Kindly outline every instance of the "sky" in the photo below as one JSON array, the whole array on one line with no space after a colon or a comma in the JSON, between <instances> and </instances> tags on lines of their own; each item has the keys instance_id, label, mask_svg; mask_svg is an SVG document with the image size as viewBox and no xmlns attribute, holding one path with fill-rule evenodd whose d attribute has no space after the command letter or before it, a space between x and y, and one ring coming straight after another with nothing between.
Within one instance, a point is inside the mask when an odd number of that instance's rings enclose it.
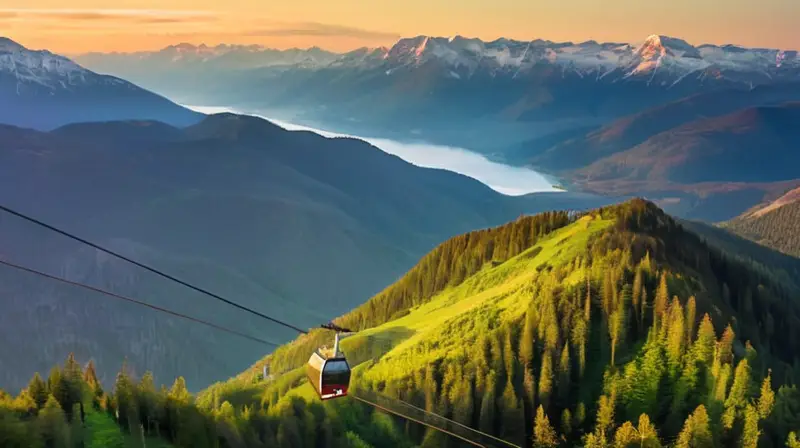
<instances>
[{"instance_id":1,"label":"sky","mask_svg":"<svg viewBox=\"0 0 800 448\"><path fill-rule=\"evenodd\" d=\"M21 0L0 0L0 33L32 48L44 48L68 54L96 51L126 51L151 50L182 42L198 44L258 44L276 48L306 47L316 46L335 51L343 51L365 46L390 46L399 38L421 35L477 37L486 40L504 37L523 40L542 39L579 42L589 40L637 43L654 33L684 38L692 44L714 43L785 49L800 49L800 0L429 0Z\"/></svg>"}]
</instances>

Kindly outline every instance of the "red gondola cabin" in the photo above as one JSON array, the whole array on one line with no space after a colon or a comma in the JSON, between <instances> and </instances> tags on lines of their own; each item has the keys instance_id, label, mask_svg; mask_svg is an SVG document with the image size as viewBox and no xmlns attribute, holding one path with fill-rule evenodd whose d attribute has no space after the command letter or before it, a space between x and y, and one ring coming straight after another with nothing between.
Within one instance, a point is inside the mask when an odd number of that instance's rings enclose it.
<instances>
[{"instance_id":1,"label":"red gondola cabin","mask_svg":"<svg viewBox=\"0 0 800 448\"><path fill-rule=\"evenodd\" d=\"M316 391L321 400L325 400L342 397L347 395L351 373L349 364L344 356L336 350L325 350L321 349L314 352L309 359L307 366L307 373L308 379Z\"/></svg>"}]
</instances>

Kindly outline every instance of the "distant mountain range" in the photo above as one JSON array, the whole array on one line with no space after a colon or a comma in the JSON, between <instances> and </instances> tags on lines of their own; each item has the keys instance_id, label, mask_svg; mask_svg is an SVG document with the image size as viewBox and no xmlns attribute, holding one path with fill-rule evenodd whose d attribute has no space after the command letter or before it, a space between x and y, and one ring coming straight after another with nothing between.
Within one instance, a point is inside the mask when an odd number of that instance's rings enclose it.
<instances>
[{"instance_id":1,"label":"distant mountain range","mask_svg":"<svg viewBox=\"0 0 800 448\"><path fill-rule=\"evenodd\" d=\"M327 139L311 132L291 132L258 118L221 113L183 129L152 121L134 121L72 124L47 133L0 125L0 202L109 247L248 306L300 325L315 326L349 310L397 278L440 241L460 232L499 224L523 213L562 208L583 209L613 200L568 193L537 194L524 197L505 197L470 178L447 171L419 168L357 139ZM72 350L82 358L95 357L105 380L110 380L124 357L139 374L148 368L165 381L181 373L194 389L231 375L264 353L263 346L91 293L4 268L0 270L0 293L2 297L0 359L16 359L16 366L0 369L0 387L16 391L32 371L45 369ZM0 218L0 254L5 259L117 292L279 342L294 336L278 327L261 321L56 235L5 215ZM30 354L12 358L19 350Z\"/></svg>"},{"instance_id":2,"label":"distant mountain range","mask_svg":"<svg viewBox=\"0 0 800 448\"><path fill-rule=\"evenodd\" d=\"M585 126L599 126L617 118L690 95L718 88L750 89L758 85L800 81L800 59L795 51L704 45L696 47L680 39L653 34L641 44L584 42L520 41L501 39L489 42L457 36L452 38L422 36L402 39L390 48L362 49L338 55L318 49L280 51L252 46L197 47L184 43L153 52L78 55L77 60L98 71L120 75L185 104L234 107L255 111L267 111L274 117L311 125L327 125L347 133L454 144L490 154L502 152L501 146Z\"/></svg>"},{"instance_id":3,"label":"distant mountain range","mask_svg":"<svg viewBox=\"0 0 800 448\"><path fill-rule=\"evenodd\" d=\"M681 144L695 169L708 174L695 179L679 178L680 168L665 178L650 168L632 177L630 169L616 169L613 161L603 159L645 147L654 154L671 153L676 148L664 146L685 127L698 120L739 113L745 109L777 106L800 99L800 60L797 51L710 45L695 46L675 37L652 35L640 44L497 40L489 42L461 37L447 38L421 36L399 40L392 48L362 49L339 55L318 49L277 51L258 47L176 45L157 52L83 55L77 59L98 70L124 75L185 104L232 107L315 127L357 135L454 145L478 151L495 160L514 165L533 165L536 169L561 177L565 183L594 192L647 196L670 212L685 217L716 221L728 220L768 197L791 186L791 167L782 167L782 174L763 172L761 176L736 175L728 169L715 178L717 166L705 164L709 159L690 154L700 146ZM715 133L716 146L734 139L740 149L751 148L766 134L751 131L749 143L737 140L735 129L718 121L698 126L722 125ZM771 151L788 150L784 143ZM728 168L739 162L729 159Z\"/></svg>"},{"instance_id":4,"label":"distant mountain range","mask_svg":"<svg viewBox=\"0 0 800 448\"><path fill-rule=\"evenodd\" d=\"M85 121L99 121L125 119L146 119L159 120L179 127L197 123L203 116L182 107L162 97L114 76L101 75L86 69L67 58L45 51L32 51L9 39L0 36L0 123L45 130L49 130L66 124Z\"/></svg>"}]
</instances>

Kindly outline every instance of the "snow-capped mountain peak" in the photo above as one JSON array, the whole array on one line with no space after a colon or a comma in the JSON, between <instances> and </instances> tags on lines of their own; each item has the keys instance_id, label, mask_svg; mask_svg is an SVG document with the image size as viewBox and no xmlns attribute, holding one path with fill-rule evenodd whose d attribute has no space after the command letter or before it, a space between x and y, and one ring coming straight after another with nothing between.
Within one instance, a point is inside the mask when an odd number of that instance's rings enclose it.
<instances>
[{"instance_id":1,"label":"snow-capped mountain peak","mask_svg":"<svg viewBox=\"0 0 800 448\"><path fill-rule=\"evenodd\" d=\"M25 49L21 45L14 41L8 38L4 37L0 37L0 52L6 52L17 51L21 49Z\"/></svg>"},{"instance_id":2,"label":"snow-capped mountain peak","mask_svg":"<svg viewBox=\"0 0 800 448\"><path fill-rule=\"evenodd\" d=\"M636 51L636 55L640 57L649 59L659 57L669 56L678 57L701 58L699 51L693 46L684 40L661 35L651 35L645 41Z\"/></svg>"},{"instance_id":3,"label":"snow-capped mountain peak","mask_svg":"<svg viewBox=\"0 0 800 448\"><path fill-rule=\"evenodd\" d=\"M114 77L99 75L79 65L70 59L46 50L31 50L7 38L0 38L0 73L5 73L12 76L15 81L16 94L20 94L24 91L41 89L52 94L58 91L70 90L77 86L83 86L91 84L127 85L134 88L131 84Z\"/></svg>"}]
</instances>

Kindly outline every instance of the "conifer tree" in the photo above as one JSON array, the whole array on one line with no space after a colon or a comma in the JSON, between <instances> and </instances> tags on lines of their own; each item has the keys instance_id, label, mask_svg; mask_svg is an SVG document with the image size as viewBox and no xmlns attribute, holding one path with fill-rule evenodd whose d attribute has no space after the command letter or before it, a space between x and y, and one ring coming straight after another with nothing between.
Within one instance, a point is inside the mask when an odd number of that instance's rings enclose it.
<instances>
[{"instance_id":1,"label":"conifer tree","mask_svg":"<svg viewBox=\"0 0 800 448\"><path fill-rule=\"evenodd\" d=\"M69 431L65 413L55 397L51 394L42 410L40 412L37 419L38 429L47 446L55 448L66 448L70 446Z\"/></svg>"},{"instance_id":2,"label":"conifer tree","mask_svg":"<svg viewBox=\"0 0 800 448\"><path fill-rule=\"evenodd\" d=\"M535 404L536 380L532 370L525 368L524 373L523 383L524 399L526 404L531 413L534 408Z\"/></svg>"},{"instance_id":3,"label":"conifer tree","mask_svg":"<svg viewBox=\"0 0 800 448\"><path fill-rule=\"evenodd\" d=\"M744 426L741 438L741 448L757 448L759 439L761 432L758 426L759 414L757 409L751 405L747 403L744 413Z\"/></svg>"},{"instance_id":4,"label":"conifer tree","mask_svg":"<svg viewBox=\"0 0 800 448\"><path fill-rule=\"evenodd\" d=\"M583 378L586 366L586 347L588 336L588 325L586 320L582 316L577 316L574 321L575 323L572 330L572 336L573 344L576 348L578 352L578 377Z\"/></svg>"},{"instance_id":5,"label":"conifer tree","mask_svg":"<svg viewBox=\"0 0 800 448\"><path fill-rule=\"evenodd\" d=\"M637 426L637 433L639 438L639 442L638 446L641 448L660 448L661 444L656 429L651 422L649 416L646 414L641 414Z\"/></svg>"},{"instance_id":6,"label":"conifer tree","mask_svg":"<svg viewBox=\"0 0 800 448\"><path fill-rule=\"evenodd\" d=\"M614 403L608 396L602 395L599 400L596 421L595 433L600 440L607 441L609 434L614 430Z\"/></svg>"},{"instance_id":7,"label":"conifer tree","mask_svg":"<svg viewBox=\"0 0 800 448\"><path fill-rule=\"evenodd\" d=\"M550 404L550 400L553 388L553 375L552 358L551 354L546 351L542 357L542 364L540 372L538 395L538 400L541 406L548 408Z\"/></svg>"},{"instance_id":8,"label":"conifer tree","mask_svg":"<svg viewBox=\"0 0 800 448\"><path fill-rule=\"evenodd\" d=\"M543 407L540 405L537 410L534 424L533 439L534 441L533 446L536 448L549 448L558 446L559 442L557 434L551 425L548 417L545 412Z\"/></svg>"},{"instance_id":9,"label":"conifer tree","mask_svg":"<svg viewBox=\"0 0 800 448\"><path fill-rule=\"evenodd\" d=\"M708 415L704 406L700 405L687 419L676 443L676 448L713 448L713 439Z\"/></svg>"},{"instance_id":10,"label":"conifer tree","mask_svg":"<svg viewBox=\"0 0 800 448\"><path fill-rule=\"evenodd\" d=\"M37 409L42 409L45 405L47 401L49 394L47 390L47 386L37 371L31 380L28 385L28 393L33 399L36 404Z\"/></svg>"},{"instance_id":11,"label":"conifer tree","mask_svg":"<svg viewBox=\"0 0 800 448\"><path fill-rule=\"evenodd\" d=\"M661 319L662 319L667 309L669 298L667 283L666 272L662 272L660 279L659 286L656 293L653 309L653 324L658 332L663 324Z\"/></svg>"},{"instance_id":12,"label":"conifer tree","mask_svg":"<svg viewBox=\"0 0 800 448\"><path fill-rule=\"evenodd\" d=\"M725 402L725 410L722 419L724 429L732 429L736 416L747 404L747 393L750 382L750 368L747 359L742 359L737 366L734 376L733 384Z\"/></svg>"},{"instance_id":13,"label":"conifer tree","mask_svg":"<svg viewBox=\"0 0 800 448\"><path fill-rule=\"evenodd\" d=\"M525 322L519 347L520 353L519 355L520 361L525 369L532 369L534 358L536 330L535 315L535 311L530 306L526 314Z\"/></svg>"},{"instance_id":14,"label":"conifer tree","mask_svg":"<svg viewBox=\"0 0 800 448\"><path fill-rule=\"evenodd\" d=\"M610 317L608 327L611 345L611 366L615 365L615 358L616 352L624 337L626 330L626 321L624 304L621 303L613 312Z\"/></svg>"},{"instance_id":15,"label":"conifer tree","mask_svg":"<svg viewBox=\"0 0 800 448\"><path fill-rule=\"evenodd\" d=\"M495 415L495 408L496 394L495 390L496 386L496 374L494 371L490 371L486 379L486 384L485 391L483 395L480 409L479 424L479 429L484 432L490 433L494 433Z\"/></svg>"},{"instance_id":16,"label":"conifer tree","mask_svg":"<svg viewBox=\"0 0 800 448\"><path fill-rule=\"evenodd\" d=\"M637 430L630 421L626 421L622 426L618 427L615 433L613 444L614 448L623 448L634 447L639 440L639 436Z\"/></svg>"},{"instance_id":17,"label":"conifer tree","mask_svg":"<svg viewBox=\"0 0 800 448\"><path fill-rule=\"evenodd\" d=\"M571 385L571 364L569 348L569 343L566 343L563 348L559 361L558 388L558 394L563 403L568 399Z\"/></svg>"},{"instance_id":18,"label":"conifer tree","mask_svg":"<svg viewBox=\"0 0 800 448\"><path fill-rule=\"evenodd\" d=\"M678 370L681 363L685 338L686 336L684 318L684 312L679 300L676 296L669 307L668 315L663 328L667 329L666 333L667 341L667 354L672 368L674 372Z\"/></svg>"},{"instance_id":19,"label":"conifer tree","mask_svg":"<svg viewBox=\"0 0 800 448\"><path fill-rule=\"evenodd\" d=\"M687 301L686 308L686 312L685 325L687 330L686 335L685 346L690 347L694 339L694 334L696 315L696 300L694 296L690 296Z\"/></svg>"},{"instance_id":20,"label":"conifer tree","mask_svg":"<svg viewBox=\"0 0 800 448\"><path fill-rule=\"evenodd\" d=\"M568 408L564 408L561 417L561 427L562 433L565 437L569 438L573 431L573 417L571 412Z\"/></svg>"},{"instance_id":21,"label":"conifer tree","mask_svg":"<svg viewBox=\"0 0 800 448\"><path fill-rule=\"evenodd\" d=\"M705 313L699 327L696 341L694 342L693 349L696 359L700 362L707 365L710 364L713 359L716 342L716 338L713 325L709 315Z\"/></svg>"},{"instance_id":22,"label":"conifer tree","mask_svg":"<svg viewBox=\"0 0 800 448\"><path fill-rule=\"evenodd\" d=\"M634 319L637 324L641 322L641 318L643 311L641 304L642 299L643 277L643 271L640 263L636 269L631 294L631 299L634 310Z\"/></svg>"},{"instance_id":23,"label":"conifer tree","mask_svg":"<svg viewBox=\"0 0 800 448\"><path fill-rule=\"evenodd\" d=\"M720 340L718 349L719 351L719 357L721 364L729 364L733 362L733 343L735 339L735 334L731 326L732 325L728 325L725 330Z\"/></svg>"},{"instance_id":24,"label":"conifer tree","mask_svg":"<svg viewBox=\"0 0 800 448\"><path fill-rule=\"evenodd\" d=\"M758 401L758 411L760 419L767 419L772 411L775 403L775 395L771 385L771 372L769 372L766 378L763 380Z\"/></svg>"}]
</instances>

